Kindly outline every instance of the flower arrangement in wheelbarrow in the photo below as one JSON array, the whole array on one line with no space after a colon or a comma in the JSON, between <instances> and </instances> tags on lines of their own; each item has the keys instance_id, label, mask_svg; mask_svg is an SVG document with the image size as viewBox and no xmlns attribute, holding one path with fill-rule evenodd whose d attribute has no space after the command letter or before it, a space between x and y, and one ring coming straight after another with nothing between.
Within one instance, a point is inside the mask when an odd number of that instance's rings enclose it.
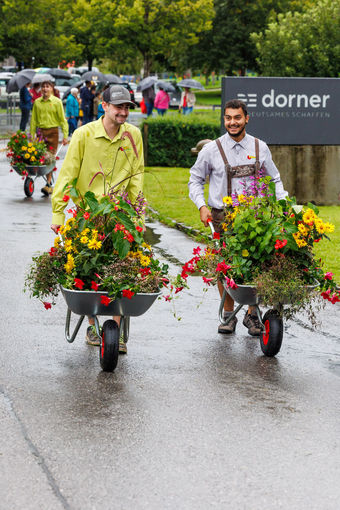
<instances>
[{"instance_id":1,"label":"flower arrangement in wheelbarrow","mask_svg":"<svg viewBox=\"0 0 340 510\"><path fill-rule=\"evenodd\" d=\"M41 300L46 308L50 308L62 287L73 290L88 290L108 293L101 296L101 304L108 306L113 300L123 297L130 299L137 293L156 293L167 282L168 265L162 263L155 257L151 247L143 239L143 221L146 203L142 194L138 196L135 204L130 203L124 190L115 191L111 190L99 200L89 190L82 198L77 190L75 181L65 192L64 201L68 202L71 196L78 205L68 210L72 217L68 219L65 225L60 227L59 234L50 250L34 257L25 282L25 287L31 295Z\"/></svg>"},{"instance_id":2,"label":"flower arrangement in wheelbarrow","mask_svg":"<svg viewBox=\"0 0 340 510\"><path fill-rule=\"evenodd\" d=\"M253 177L250 185L243 184L243 194L224 197L224 221L221 226L223 233L215 233L205 249L195 248L191 259L183 266L181 274L177 278L177 287L186 286L188 274L200 274L207 286L216 284L218 279L225 282L225 287L235 289L240 285L250 285L255 287L261 303L265 305L282 304L289 305L281 308L281 313L288 318L300 310L306 310L312 323L316 323L315 313L312 305L317 303L316 296L320 295L326 300L335 303L340 301L340 294L332 273L325 271L321 260L317 259L313 251L313 245L324 239L329 239L328 234L334 231L334 225L320 219L318 207L310 203L305 206L297 205L295 197L277 201L275 195L275 186L268 177Z\"/></svg>"},{"instance_id":3,"label":"flower arrangement in wheelbarrow","mask_svg":"<svg viewBox=\"0 0 340 510\"><path fill-rule=\"evenodd\" d=\"M24 132L19 130L14 134L11 137L7 145L8 151L6 155L9 160L11 166L17 173L23 177L27 176L27 166L43 166L52 164L55 160L54 153L50 152L47 146L43 140L39 138L34 138Z\"/></svg>"}]
</instances>

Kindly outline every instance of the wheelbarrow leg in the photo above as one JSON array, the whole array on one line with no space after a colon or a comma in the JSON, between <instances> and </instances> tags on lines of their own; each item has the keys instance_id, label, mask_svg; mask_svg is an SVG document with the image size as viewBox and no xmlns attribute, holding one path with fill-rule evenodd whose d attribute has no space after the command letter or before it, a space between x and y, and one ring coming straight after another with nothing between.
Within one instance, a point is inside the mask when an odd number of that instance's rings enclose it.
<instances>
[{"instance_id":1,"label":"wheelbarrow leg","mask_svg":"<svg viewBox=\"0 0 340 510\"><path fill-rule=\"evenodd\" d=\"M219 318L220 322L222 325L226 325L236 316L239 311L243 306L242 304L239 304L237 308L231 314L227 319L224 319L223 315L224 309L224 303L226 298L226 294L227 294L226 290L224 288L220 304L219 311Z\"/></svg>"},{"instance_id":2,"label":"wheelbarrow leg","mask_svg":"<svg viewBox=\"0 0 340 510\"><path fill-rule=\"evenodd\" d=\"M80 317L72 335L71 337L69 332L71 315L71 311L68 307L67 313L65 327L65 339L70 343L72 343L75 339L81 325L83 321L85 316L84 315L80 316Z\"/></svg>"}]
</instances>

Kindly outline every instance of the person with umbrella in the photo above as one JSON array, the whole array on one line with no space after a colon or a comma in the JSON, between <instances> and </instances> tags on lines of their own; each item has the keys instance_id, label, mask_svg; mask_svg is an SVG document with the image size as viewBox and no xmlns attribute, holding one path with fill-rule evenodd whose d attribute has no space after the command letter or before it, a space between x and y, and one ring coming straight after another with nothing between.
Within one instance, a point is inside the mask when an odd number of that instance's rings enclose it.
<instances>
[{"instance_id":1,"label":"person with umbrella","mask_svg":"<svg viewBox=\"0 0 340 510\"><path fill-rule=\"evenodd\" d=\"M66 103L66 118L68 122L69 128L69 136L71 136L77 127L79 114L78 90L76 87L75 87L71 89L71 93L68 95Z\"/></svg>"},{"instance_id":2,"label":"person with umbrella","mask_svg":"<svg viewBox=\"0 0 340 510\"><path fill-rule=\"evenodd\" d=\"M32 136L41 135L47 143L50 151L55 154L57 150L59 142L59 137L58 128L61 127L63 134L62 144L65 145L68 143L68 124L64 114L63 104L61 100L53 95L53 86L52 77L46 76L41 84L42 96L35 101L33 106L30 131ZM40 191L47 196L52 193L53 189L51 184L52 180L52 171L46 175L47 184Z\"/></svg>"},{"instance_id":3,"label":"person with umbrella","mask_svg":"<svg viewBox=\"0 0 340 510\"><path fill-rule=\"evenodd\" d=\"M152 84L151 86L143 90L142 91L143 98L147 109L147 116L153 115L152 114L153 109L154 105L155 95L154 85Z\"/></svg>"},{"instance_id":4,"label":"person with umbrella","mask_svg":"<svg viewBox=\"0 0 340 510\"><path fill-rule=\"evenodd\" d=\"M92 121L93 113L93 102L94 96L91 90L92 81L86 81L84 86L80 89L81 107L83 114L82 124L84 125Z\"/></svg>"},{"instance_id":5,"label":"person with umbrella","mask_svg":"<svg viewBox=\"0 0 340 510\"><path fill-rule=\"evenodd\" d=\"M156 95L154 103L155 108L156 108L159 115L164 116L164 115L168 109L169 108L170 98L169 94L165 91L163 86L160 84L158 85L159 89L159 90Z\"/></svg>"},{"instance_id":6,"label":"person with umbrella","mask_svg":"<svg viewBox=\"0 0 340 510\"><path fill-rule=\"evenodd\" d=\"M196 100L196 97L189 87L184 87L184 91L182 91L181 95L181 99L179 107L179 111L183 111L183 115L187 115L191 113L192 113Z\"/></svg>"},{"instance_id":7,"label":"person with umbrella","mask_svg":"<svg viewBox=\"0 0 340 510\"><path fill-rule=\"evenodd\" d=\"M20 125L19 127L21 131L25 131L27 123L28 123L30 112L32 108L32 97L29 91L29 86L30 88L31 83L28 83L21 88L20 89L19 96L20 98L19 107L21 111L21 116Z\"/></svg>"}]
</instances>

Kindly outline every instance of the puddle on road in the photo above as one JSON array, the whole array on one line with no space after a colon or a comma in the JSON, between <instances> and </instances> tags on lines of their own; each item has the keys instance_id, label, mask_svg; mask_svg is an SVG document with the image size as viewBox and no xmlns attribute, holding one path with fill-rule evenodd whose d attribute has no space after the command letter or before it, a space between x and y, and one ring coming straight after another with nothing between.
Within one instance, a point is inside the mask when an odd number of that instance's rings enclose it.
<instances>
[{"instance_id":1,"label":"puddle on road","mask_svg":"<svg viewBox=\"0 0 340 510\"><path fill-rule=\"evenodd\" d=\"M154 247L154 251L155 251L164 258L168 261L176 265L183 266L184 262L182 262L174 256L169 253L158 245L160 243L161 239L161 234L156 234L152 228L148 226L146 226L146 230L144 236L144 241Z\"/></svg>"}]
</instances>

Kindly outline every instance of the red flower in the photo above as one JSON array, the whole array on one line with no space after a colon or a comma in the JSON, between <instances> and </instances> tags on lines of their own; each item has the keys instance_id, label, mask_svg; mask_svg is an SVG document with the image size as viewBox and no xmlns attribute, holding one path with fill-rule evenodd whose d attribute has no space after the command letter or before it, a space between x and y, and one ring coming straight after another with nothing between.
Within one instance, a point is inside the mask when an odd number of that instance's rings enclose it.
<instances>
[{"instance_id":1,"label":"red flower","mask_svg":"<svg viewBox=\"0 0 340 510\"><path fill-rule=\"evenodd\" d=\"M171 299L170 295L166 295L168 296L163 296L165 300L166 301L170 301Z\"/></svg>"},{"instance_id":2,"label":"red flower","mask_svg":"<svg viewBox=\"0 0 340 510\"><path fill-rule=\"evenodd\" d=\"M99 287L99 286L95 281L91 281L91 289L95 291L97 291Z\"/></svg>"},{"instance_id":3,"label":"red flower","mask_svg":"<svg viewBox=\"0 0 340 510\"><path fill-rule=\"evenodd\" d=\"M220 233L216 232L214 232L213 237L213 239L220 239Z\"/></svg>"},{"instance_id":4,"label":"red flower","mask_svg":"<svg viewBox=\"0 0 340 510\"><path fill-rule=\"evenodd\" d=\"M140 270L140 272L142 276L146 276L151 273L151 271L149 267L142 267Z\"/></svg>"},{"instance_id":5,"label":"red flower","mask_svg":"<svg viewBox=\"0 0 340 510\"><path fill-rule=\"evenodd\" d=\"M210 285L213 280L213 278L210 278L202 277L204 283L207 283L205 284Z\"/></svg>"},{"instance_id":6,"label":"red flower","mask_svg":"<svg viewBox=\"0 0 340 510\"><path fill-rule=\"evenodd\" d=\"M193 249L193 254L195 255L199 255L199 254L201 250L201 248L199 247L197 247Z\"/></svg>"},{"instance_id":7,"label":"red flower","mask_svg":"<svg viewBox=\"0 0 340 510\"><path fill-rule=\"evenodd\" d=\"M184 287L176 287L175 294L176 294L183 290Z\"/></svg>"},{"instance_id":8,"label":"red flower","mask_svg":"<svg viewBox=\"0 0 340 510\"><path fill-rule=\"evenodd\" d=\"M68 202L70 198L70 196L66 194L63 196L63 201L66 202Z\"/></svg>"},{"instance_id":9,"label":"red flower","mask_svg":"<svg viewBox=\"0 0 340 510\"><path fill-rule=\"evenodd\" d=\"M82 290L85 284L81 279L77 278L76 279L75 277L74 282L75 287L80 288L78 289Z\"/></svg>"},{"instance_id":10,"label":"red flower","mask_svg":"<svg viewBox=\"0 0 340 510\"><path fill-rule=\"evenodd\" d=\"M218 264L217 264L216 268L216 272L223 272L221 273L226 274L226 272L232 267L229 265L227 265L225 261L223 261Z\"/></svg>"},{"instance_id":11,"label":"red flower","mask_svg":"<svg viewBox=\"0 0 340 510\"><path fill-rule=\"evenodd\" d=\"M277 250L281 249L287 244L287 240L285 239L281 241L282 240L277 239L275 245L275 249Z\"/></svg>"},{"instance_id":12,"label":"red flower","mask_svg":"<svg viewBox=\"0 0 340 510\"><path fill-rule=\"evenodd\" d=\"M50 309L52 307L51 303L47 302L43 302L43 304L45 308L46 309Z\"/></svg>"},{"instance_id":13,"label":"red flower","mask_svg":"<svg viewBox=\"0 0 340 510\"><path fill-rule=\"evenodd\" d=\"M138 232L142 232L143 230L143 228L138 225L137 224L136 229Z\"/></svg>"},{"instance_id":14,"label":"red flower","mask_svg":"<svg viewBox=\"0 0 340 510\"><path fill-rule=\"evenodd\" d=\"M50 247L52 248L50 249L49 254L51 257L55 255L57 251L58 250L54 247Z\"/></svg>"},{"instance_id":15,"label":"red flower","mask_svg":"<svg viewBox=\"0 0 340 510\"><path fill-rule=\"evenodd\" d=\"M132 291L128 289L124 289L122 292L123 297L128 297L126 298L131 299L134 294L134 292L132 292Z\"/></svg>"},{"instance_id":16,"label":"red flower","mask_svg":"<svg viewBox=\"0 0 340 510\"><path fill-rule=\"evenodd\" d=\"M101 304L105 305L103 306L108 306L110 304L111 300L108 296L101 296Z\"/></svg>"},{"instance_id":17,"label":"red flower","mask_svg":"<svg viewBox=\"0 0 340 510\"><path fill-rule=\"evenodd\" d=\"M99 274L95 273L94 273L97 278L100 279L101 278Z\"/></svg>"},{"instance_id":18,"label":"red flower","mask_svg":"<svg viewBox=\"0 0 340 510\"><path fill-rule=\"evenodd\" d=\"M87 220L90 218L90 213L89 212L85 212L83 215L84 219Z\"/></svg>"},{"instance_id":19,"label":"red flower","mask_svg":"<svg viewBox=\"0 0 340 510\"><path fill-rule=\"evenodd\" d=\"M329 272L328 272L324 275L324 279L327 280L332 280L333 276L333 273Z\"/></svg>"},{"instance_id":20,"label":"red flower","mask_svg":"<svg viewBox=\"0 0 340 510\"><path fill-rule=\"evenodd\" d=\"M314 242L317 243L321 241L321 238L317 238L319 239L314 239Z\"/></svg>"}]
</instances>

